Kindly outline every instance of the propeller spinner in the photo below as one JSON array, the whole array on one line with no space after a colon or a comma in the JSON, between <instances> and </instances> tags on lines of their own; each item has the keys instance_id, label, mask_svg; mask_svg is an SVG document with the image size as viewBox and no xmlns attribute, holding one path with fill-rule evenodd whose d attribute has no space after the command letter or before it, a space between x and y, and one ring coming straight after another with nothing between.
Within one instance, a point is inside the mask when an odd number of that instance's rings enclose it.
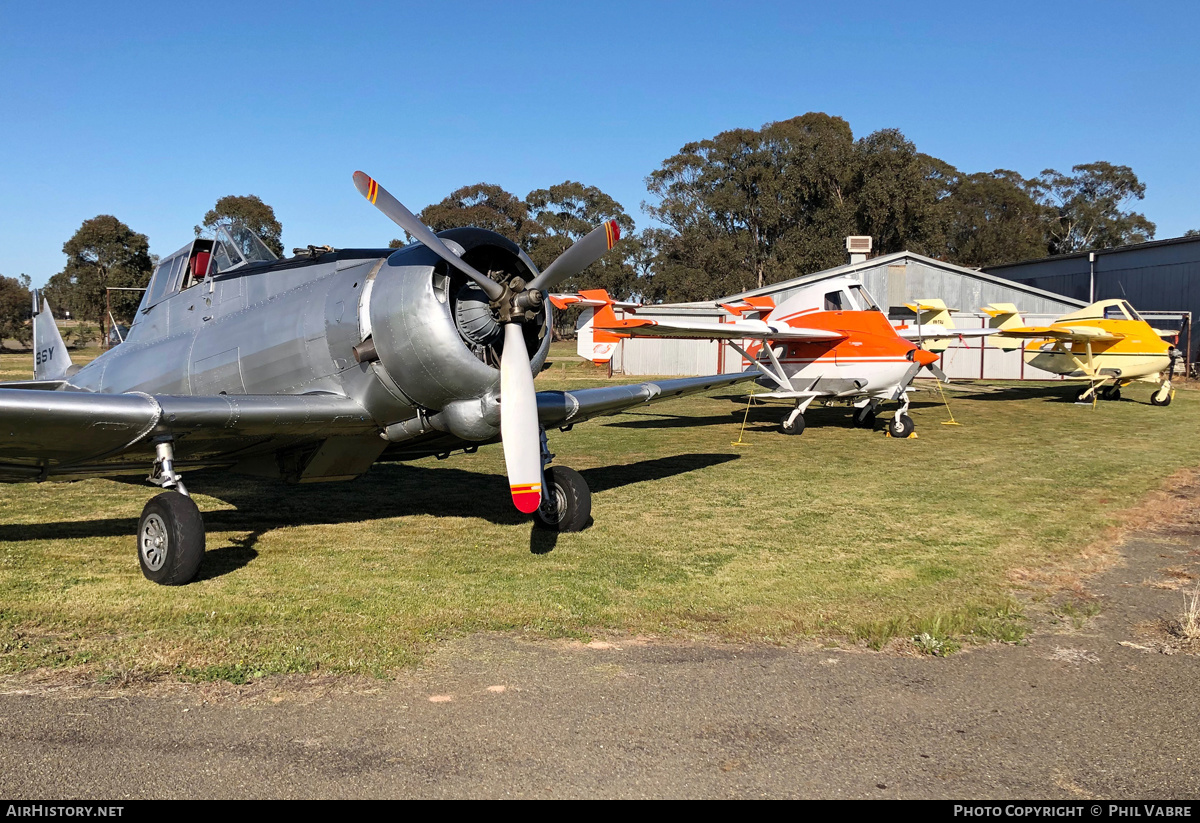
<instances>
[{"instance_id":1,"label":"propeller spinner","mask_svg":"<svg viewBox=\"0 0 1200 823\"><path fill-rule=\"evenodd\" d=\"M487 295L498 320L504 324L504 345L501 361L500 400L501 436L511 495L516 508L525 513L536 512L542 500L543 474L540 431L531 363L522 326L529 311L540 306L549 290L559 283L581 272L613 247L620 238L619 226L615 220L606 221L567 249L527 285L518 276L502 284L481 273L452 252L437 235L373 179L361 171L355 171L354 176L355 187L377 208L417 240L477 284Z\"/></svg>"}]
</instances>

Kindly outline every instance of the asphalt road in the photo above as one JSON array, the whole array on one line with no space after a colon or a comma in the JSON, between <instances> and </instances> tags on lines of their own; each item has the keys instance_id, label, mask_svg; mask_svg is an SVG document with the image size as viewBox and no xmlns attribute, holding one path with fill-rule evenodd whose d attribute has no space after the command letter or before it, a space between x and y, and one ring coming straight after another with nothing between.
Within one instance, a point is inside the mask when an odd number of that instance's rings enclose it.
<instances>
[{"instance_id":1,"label":"asphalt road","mask_svg":"<svg viewBox=\"0 0 1200 823\"><path fill-rule=\"evenodd\" d=\"M1121 546L1127 561L1089 584L1102 609L1081 626L1043 624L1025 646L987 646L941 659L864 651L619 641L581 646L483 635L448 645L423 667L393 682L290 677L239 690L197 686L133 690L35 686L26 678L0 684L0 797L45 799L224 798L764 797L1102 799L1200 797L1195 731L1200 717L1200 648L1171 640L1161 620L1181 613L1183 594L1156 586L1188 583L1187 574L1200 574L1200 536L1186 530L1140 534Z\"/></svg>"}]
</instances>

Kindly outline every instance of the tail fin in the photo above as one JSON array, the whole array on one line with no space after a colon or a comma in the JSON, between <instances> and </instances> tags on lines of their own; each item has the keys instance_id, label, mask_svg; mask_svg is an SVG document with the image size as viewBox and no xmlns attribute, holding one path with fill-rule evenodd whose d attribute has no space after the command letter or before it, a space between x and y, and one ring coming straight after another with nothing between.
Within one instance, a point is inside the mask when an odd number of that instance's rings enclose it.
<instances>
[{"instance_id":1,"label":"tail fin","mask_svg":"<svg viewBox=\"0 0 1200 823\"><path fill-rule=\"evenodd\" d=\"M604 290L580 291L591 305L584 309L577 320L577 355L598 364L609 362L614 355L618 339L615 335L594 327L598 318L603 324L616 320L611 299Z\"/></svg>"},{"instance_id":2,"label":"tail fin","mask_svg":"<svg viewBox=\"0 0 1200 823\"><path fill-rule=\"evenodd\" d=\"M982 307L981 310L990 316L989 327L1003 329L1024 327L1024 323L1015 304L1009 303L994 303ZM986 340L987 344L1005 351L1011 351L1023 346L1024 340L1006 337L1002 334L990 335Z\"/></svg>"},{"instance_id":3,"label":"tail fin","mask_svg":"<svg viewBox=\"0 0 1200 823\"><path fill-rule=\"evenodd\" d=\"M551 294L549 300L559 311L574 306L584 307L576 321L577 341L577 355L598 364L610 361L620 338L602 327L618 322L613 310L615 306L627 311L635 311L643 304L637 303L614 301L605 289L590 289L571 294Z\"/></svg>"},{"instance_id":4,"label":"tail fin","mask_svg":"<svg viewBox=\"0 0 1200 823\"><path fill-rule=\"evenodd\" d=\"M955 328L950 314L958 310L949 308L941 299L929 298L931 299L920 299L913 303L907 303L905 306L917 314L916 325L920 328L923 336L927 326L930 332L937 333L939 327L946 330L950 330ZM923 337L920 344L922 348L928 351L938 353L945 351L952 341L952 337L935 337Z\"/></svg>"},{"instance_id":5,"label":"tail fin","mask_svg":"<svg viewBox=\"0 0 1200 823\"><path fill-rule=\"evenodd\" d=\"M60 380L65 378L72 363L65 344L52 315L47 301L40 296L39 290L33 289L33 315L32 319L34 351L34 380ZM40 297L41 310L38 307Z\"/></svg>"}]
</instances>

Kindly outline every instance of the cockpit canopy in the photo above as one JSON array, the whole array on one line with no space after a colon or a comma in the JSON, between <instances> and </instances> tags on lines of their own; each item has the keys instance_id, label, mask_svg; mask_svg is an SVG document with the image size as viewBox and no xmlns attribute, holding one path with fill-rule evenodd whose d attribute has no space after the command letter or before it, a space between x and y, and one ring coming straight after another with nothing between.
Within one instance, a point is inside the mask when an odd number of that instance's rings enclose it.
<instances>
[{"instance_id":1,"label":"cockpit canopy","mask_svg":"<svg viewBox=\"0 0 1200 823\"><path fill-rule=\"evenodd\" d=\"M218 224L209 236L200 235L195 240L159 262L141 303L140 310L145 311L167 297L202 282L206 277L211 277L255 263L271 262L279 258L251 230L238 221Z\"/></svg>"}]
</instances>

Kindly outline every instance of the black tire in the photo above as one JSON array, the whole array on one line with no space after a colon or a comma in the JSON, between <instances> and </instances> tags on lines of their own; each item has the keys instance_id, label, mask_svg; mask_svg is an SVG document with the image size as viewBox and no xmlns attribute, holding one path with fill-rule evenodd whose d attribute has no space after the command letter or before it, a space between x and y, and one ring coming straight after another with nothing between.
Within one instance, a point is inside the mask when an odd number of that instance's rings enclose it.
<instances>
[{"instance_id":1,"label":"black tire","mask_svg":"<svg viewBox=\"0 0 1200 823\"><path fill-rule=\"evenodd\" d=\"M147 502L140 517L136 543L139 562L145 578L161 585L184 585L196 576L205 552L205 528L199 509L191 498L173 490L158 495Z\"/></svg>"},{"instance_id":2,"label":"black tire","mask_svg":"<svg viewBox=\"0 0 1200 823\"><path fill-rule=\"evenodd\" d=\"M1075 401L1077 403L1087 403L1092 401L1092 397L1095 392L1089 388L1081 390L1076 396Z\"/></svg>"},{"instance_id":3,"label":"black tire","mask_svg":"<svg viewBox=\"0 0 1200 823\"><path fill-rule=\"evenodd\" d=\"M1109 401L1119 401L1121 398L1121 392L1120 387L1116 386L1105 387L1101 392L1101 399Z\"/></svg>"},{"instance_id":4,"label":"black tire","mask_svg":"<svg viewBox=\"0 0 1200 823\"><path fill-rule=\"evenodd\" d=\"M1170 405L1172 398L1171 390L1168 386L1164 392L1164 387L1160 387L1155 389L1151 396L1150 401L1151 405L1162 407ZM1160 401L1160 394L1162 397Z\"/></svg>"},{"instance_id":5,"label":"black tire","mask_svg":"<svg viewBox=\"0 0 1200 823\"><path fill-rule=\"evenodd\" d=\"M888 422L888 430L893 438L906 438L913 432L915 425L909 415L897 413L892 420Z\"/></svg>"},{"instance_id":6,"label":"black tire","mask_svg":"<svg viewBox=\"0 0 1200 823\"><path fill-rule=\"evenodd\" d=\"M806 427L806 423L802 414L796 415L794 419L790 419L792 414L790 411L781 421L781 429L785 434L794 435L802 434Z\"/></svg>"},{"instance_id":7,"label":"black tire","mask_svg":"<svg viewBox=\"0 0 1200 823\"><path fill-rule=\"evenodd\" d=\"M588 525L591 515L591 494L586 482L579 473L568 467L562 466L552 466L545 469L546 494L542 505L536 512L536 524L551 531L564 532L580 532Z\"/></svg>"},{"instance_id":8,"label":"black tire","mask_svg":"<svg viewBox=\"0 0 1200 823\"><path fill-rule=\"evenodd\" d=\"M877 417L876 412L873 411L869 413L864 417L860 419L857 410L853 418L855 428L874 429Z\"/></svg>"}]
</instances>

